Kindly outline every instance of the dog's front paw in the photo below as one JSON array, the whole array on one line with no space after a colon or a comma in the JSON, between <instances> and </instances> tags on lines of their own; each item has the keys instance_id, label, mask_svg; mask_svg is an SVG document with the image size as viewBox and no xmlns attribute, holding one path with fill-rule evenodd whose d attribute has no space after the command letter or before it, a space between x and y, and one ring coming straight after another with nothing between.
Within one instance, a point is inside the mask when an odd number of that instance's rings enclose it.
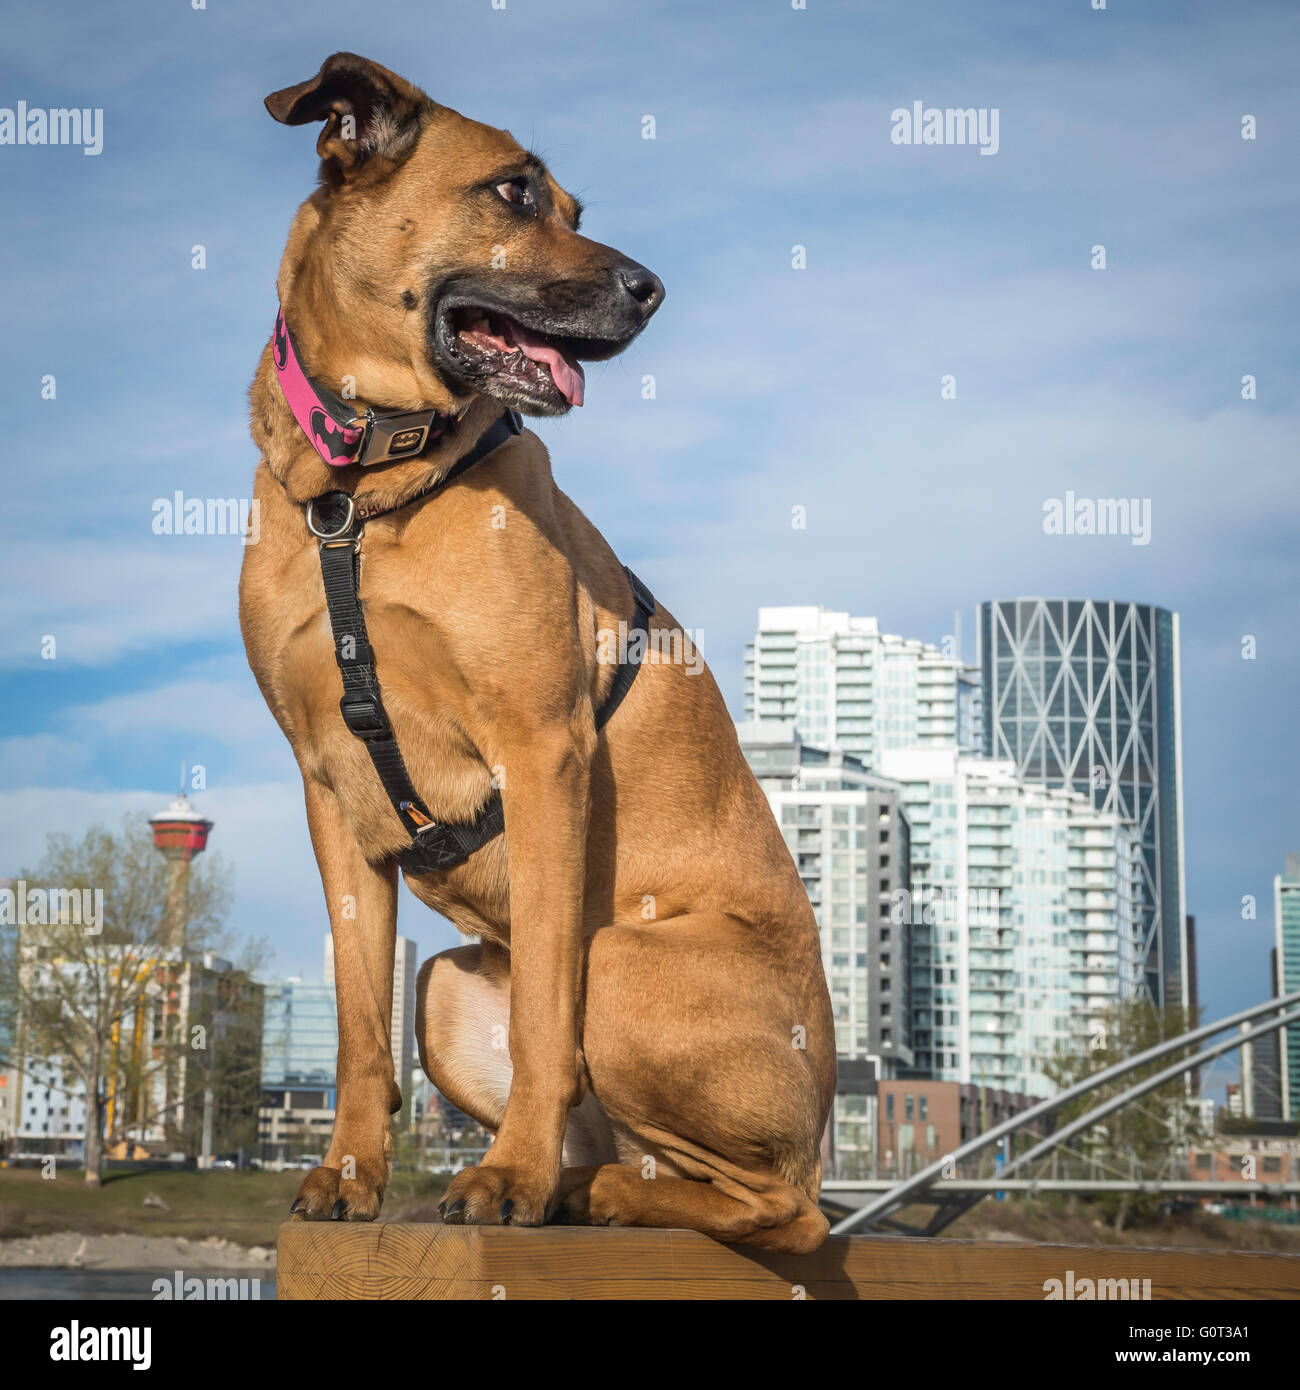
<instances>
[{"instance_id":1,"label":"dog's front paw","mask_svg":"<svg viewBox=\"0 0 1300 1390\"><path fill-rule=\"evenodd\" d=\"M378 1218L385 1186L386 1168L349 1162L344 1170L326 1166L315 1167L305 1178L291 1207L291 1214L307 1220L343 1220L370 1221Z\"/></svg>"},{"instance_id":2,"label":"dog's front paw","mask_svg":"<svg viewBox=\"0 0 1300 1390\"><path fill-rule=\"evenodd\" d=\"M492 1224L528 1226L541 1226L547 1218L548 1207L555 1188L555 1180L507 1166L486 1165L464 1169L454 1178L437 1210L446 1224Z\"/></svg>"}]
</instances>

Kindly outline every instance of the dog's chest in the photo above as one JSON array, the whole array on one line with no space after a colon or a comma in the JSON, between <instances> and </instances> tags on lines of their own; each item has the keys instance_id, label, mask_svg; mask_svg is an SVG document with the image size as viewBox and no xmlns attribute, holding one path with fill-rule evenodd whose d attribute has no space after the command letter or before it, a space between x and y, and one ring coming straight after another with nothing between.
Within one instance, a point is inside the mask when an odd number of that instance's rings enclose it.
<instances>
[{"instance_id":1,"label":"dog's chest","mask_svg":"<svg viewBox=\"0 0 1300 1390\"><path fill-rule=\"evenodd\" d=\"M304 775L334 790L353 831L367 853L390 853L404 846L405 833L383 789L365 742L348 729L339 706L344 690L336 640L319 579L299 567L265 577L255 589L279 595L275 606L245 603L245 623L253 666L271 708L292 745ZM374 560L363 554L360 590L365 631L344 635L364 652L368 639L380 699L403 761L421 798L438 820L468 819L492 791L491 775L466 731L464 713L472 692L453 662L444 632L399 588L395 597L383 554Z\"/></svg>"}]
</instances>

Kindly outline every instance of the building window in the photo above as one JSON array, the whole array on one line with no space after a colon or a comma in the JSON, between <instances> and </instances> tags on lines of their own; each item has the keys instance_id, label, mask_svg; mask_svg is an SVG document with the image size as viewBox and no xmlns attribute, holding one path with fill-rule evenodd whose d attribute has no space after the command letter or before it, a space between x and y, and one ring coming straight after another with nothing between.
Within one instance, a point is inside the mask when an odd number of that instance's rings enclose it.
<instances>
[{"instance_id":1,"label":"building window","mask_svg":"<svg viewBox=\"0 0 1300 1390\"><path fill-rule=\"evenodd\" d=\"M920 1120L925 1123L928 1119L928 1097L922 1093L919 1100L920 1112Z\"/></svg>"},{"instance_id":2,"label":"building window","mask_svg":"<svg viewBox=\"0 0 1300 1390\"><path fill-rule=\"evenodd\" d=\"M886 1116L889 1121L893 1121L895 1113L895 1097L892 1092L887 1094L886 1099Z\"/></svg>"},{"instance_id":3,"label":"building window","mask_svg":"<svg viewBox=\"0 0 1300 1390\"><path fill-rule=\"evenodd\" d=\"M882 854L879 859L879 868L885 868L889 866L890 860L889 855L885 854Z\"/></svg>"},{"instance_id":4,"label":"building window","mask_svg":"<svg viewBox=\"0 0 1300 1390\"><path fill-rule=\"evenodd\" d=\"M914 1103L914 1096L909 1092L905 1097L905 1120L910 1123L913 1119Z\"/></svg>"}]
</instances>

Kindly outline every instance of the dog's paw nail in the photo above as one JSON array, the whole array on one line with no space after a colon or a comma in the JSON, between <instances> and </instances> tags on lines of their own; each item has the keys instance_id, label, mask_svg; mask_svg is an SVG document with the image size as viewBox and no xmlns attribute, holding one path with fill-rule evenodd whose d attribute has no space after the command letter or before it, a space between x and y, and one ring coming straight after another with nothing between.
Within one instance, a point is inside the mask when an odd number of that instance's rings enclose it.
<instances>
[{"instance_id":1,"label":"dog's paw nail","mask_svg":"<svg viewBox=\"0 0 1300 1390\"><path fill-rule=\"evenodd\" d=\"M306 1198L298 1196L292 1204L290 1210L291 1215L296 1214L306 1206Z\"/></svg>"},{"instance_id":2,"label":"dog's paw nail","mask_svg":"<svg viewBox=\"0 0 1300 1390\"><path fill-rule=\"evenodd\" d=\"M450 1220L461 1214L466 1208L466 1199L459 1199L448 1208L444 1215L444 1219Z\"/></svg>"},{"instance_id":3,"label":"dog's paw nail","mask_svg":"<svg viewBox=\"0 0 1300 1390\"><path fill-rule=\"evenodd\" d=\"M347 1204L345 1200L341 1199L335 1202L331 1212L331 1220L342 1220L347 1211Z\"/></svg>"},{"instance_id":4,"label":"dog's paw nail","mask_svg":"<svg viewBox=\"0 0 1300 1390\"><path fill-rule=\"evenodd\" d=\"M441 1217L445 1216L446 1210L446 1204L445 1200L438 1204L437 1209L437 1214Z\"/></svg>"},{"instance_id":5,"label":"dog's paw nail","mask_svg":"<svg viewBox=\"0 0 1300 1390\"><path fill-rule=\"evenodd\" d=\"M499 1221L503 1224L509 1224L512 1211L515 1205L513 1199L506 1199L502 1204L499 1211Z\"/></svg>"}]
</instances>

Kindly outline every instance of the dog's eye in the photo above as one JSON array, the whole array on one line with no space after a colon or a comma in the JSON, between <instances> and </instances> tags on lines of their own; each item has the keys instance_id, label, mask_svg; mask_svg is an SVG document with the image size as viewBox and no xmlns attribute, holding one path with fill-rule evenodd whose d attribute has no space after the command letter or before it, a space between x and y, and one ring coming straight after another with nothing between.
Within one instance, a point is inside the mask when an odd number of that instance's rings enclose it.
<instances>
[{"instance_id":1,"label":"dog's eye","mask_svg":"<svg viewBox=\"0 0 1300 1390\"><path fill-rule=\"evenodd\" d=\"M531 206L535 204L535 197L531 188L527 181L523 179L512 179L496 185L496 192L506 201L513 204L523 206Z\"/></svg>"}]
</instances>

